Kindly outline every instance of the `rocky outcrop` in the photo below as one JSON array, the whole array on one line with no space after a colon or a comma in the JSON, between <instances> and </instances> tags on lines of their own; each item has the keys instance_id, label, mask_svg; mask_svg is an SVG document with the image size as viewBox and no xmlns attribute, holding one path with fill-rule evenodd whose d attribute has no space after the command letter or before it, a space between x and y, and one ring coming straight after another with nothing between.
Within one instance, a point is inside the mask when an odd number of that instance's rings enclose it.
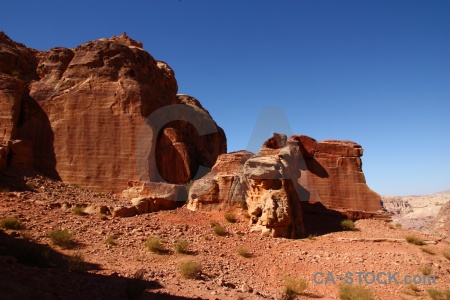
<instances>
[{"instance_id":1,"label":"rocky outcrop","mask_svg":"<svg viewBox=\"0 0 450 300\"><path fill-rule=\"evenodd\" d=\"M391 197L385 196L383 197L382 198L382 205L385 210L390 213L396 215L402 215L407 214L413 212L413 208L410 203L406 200L402 199L402 197Z\"/></svg>"},{"instance_id":2,"label":"rocky outcrop","mask_svg":"<svg viewBox=\"0 0 450 300\"><path fill-rule=\"evenodd\" d=\"M246 202L247 180L243 173L244 163L255 154L247 151L239 151L220 155L217 160L210 173L193 183L189 190L189 197L188 208L192 210L209 210L226 209L237 205L242 207Z\"/></svg>"},{"instance_id":3,"label":"rocky outcrop","mask_svg":"<svg viewBox=\"0 0 450 300\"><path fill-rule=\"evenodd\" d=\"M445 205L441 207L438 214L433 222L432 228L432 232L437 234L441 236L445 239L450 242L450 201L445 204Z\"/></svg>"},{"instance_id":4,"label":"rocky outcrop","mask_svg":"<svg viewBox=\"0 0 450 300\"><path fill-rule=\"evenodd\" d=\"M29 165L48 175L92 189L117 192L124 190L129 180L140 181L167 182L173 184L186 184L199 173L204 173L212 167L219 155L226 152L226 139L223 131L195 98L185 95L177 95L177 84L173 70L166 63L156 60L142 48L142 44L124 35L88 42L74 49L54 48L47 51L36 51L13 41L0 31L0 140L21 140L12 152L10 164Z\"/></svg>"},{"instance_id":5,"label":"rocky outcrop","mask_svg":"<svg viewBox=\"0 0 450 300\"><path fill-rule=\"evenodd\" d=\"M381 212L380 196L367 187L362 169L361 158L363 151L360 145L349 141L340 141L330 140L319 142L307 136L301 135L294 135L289 138L282 134L276 134L265 142L256 156L246 152L239 152L221 155L210 173L202 179L195 181L190 190L188 208L194 210L207 210L213 208L227 209L238 206L247 207L254 230L259 230L266 235L293 238L303 236L320 221L318 218L326 214L332 217L324 223L335 225L344 218L360 219L372 217Z\"/></svg>"}]
</instances>

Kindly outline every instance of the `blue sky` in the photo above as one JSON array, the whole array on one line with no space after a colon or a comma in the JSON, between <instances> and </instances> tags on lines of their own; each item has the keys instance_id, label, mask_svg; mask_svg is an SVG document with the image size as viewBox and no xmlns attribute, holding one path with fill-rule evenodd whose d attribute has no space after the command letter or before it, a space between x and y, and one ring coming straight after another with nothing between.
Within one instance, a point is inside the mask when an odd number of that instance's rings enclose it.
<instances>
[{"instance_id":1,"label":"blue sky","mask_svg":"<svg viewBox=\"0 0 450 300\"><path fill-rule=\"evenodd\" d=\"M357 141L364 147L363 168L369 186L380 194L401 195L434 193L450 187L450 1L372 1L358 0L312 1L163 0L159 1L4 1L0 10L0 29L15 40L42 51L57 46L74 47L87 41L120 34L125 31L130 37L143 42L144 46L156 59L166 61L175 71L180 93L190 94L198 99L227 134L229 151L247 149L249 145L260 144L274 132L289 132L310 135L318 140L341 139ZM266 125L255 129L256 123Z\"/></svg>"}]
</instances>

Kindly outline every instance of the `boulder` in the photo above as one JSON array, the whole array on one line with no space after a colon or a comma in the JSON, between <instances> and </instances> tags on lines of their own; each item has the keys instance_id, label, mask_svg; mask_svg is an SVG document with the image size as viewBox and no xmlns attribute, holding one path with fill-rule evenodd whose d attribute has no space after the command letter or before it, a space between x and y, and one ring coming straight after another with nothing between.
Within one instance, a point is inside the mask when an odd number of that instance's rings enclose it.
<instances>
[{"instance_id":1,"label":"boulder","mask_svg":"<svg viewBox=\"0 0 450 300\"><path fill-rule=\"evenodd\" d=\"M224 209L246 205L246 198L247 182L243 172L243 167L245 162L255 154L247 151L239 151L226 154L221 154L218 158L210 173L200 179L193 182L189 189L188 203L187 207L192 210L201 210Z\"/></svg>"},{"instance_id":2,"label":"boulder","mask_svg":"<svg viewBox=\"0 0 450 300\"><path fill-rule=\"evenodd\" d=\"M125 189L129 180L158 182L174 184L186 184L194 178L209 171L219 155L226 152L226 138L223 131L196 99L187 95L177 95L178 86L173 70L164 62L155 60L143 47L142 43L133 40L125 34L111 38L91 41L72 49L59 47L44 51L33 50L13 41L0 32L0 139L27 141L31 147L32 157L19 158L15 160L31 162L33 167L45 174L62 180L67 183L76 183L88 188L106 192L118 192Z\"/></svg>"},{"instance_id":3,"label":"boulder","mask_svg":"<svg viewBox=\"0 0 450 300\"><path fill-rule=\"evenodd\" d=\"M132 204L136 209L136 213L148 213L163 210L172 210L185 204L187 196L186 186L164 183L148 182L130 181L128 184L128 189L123 191L122 195L130 199Z\"/></svg>"}]
</instances>

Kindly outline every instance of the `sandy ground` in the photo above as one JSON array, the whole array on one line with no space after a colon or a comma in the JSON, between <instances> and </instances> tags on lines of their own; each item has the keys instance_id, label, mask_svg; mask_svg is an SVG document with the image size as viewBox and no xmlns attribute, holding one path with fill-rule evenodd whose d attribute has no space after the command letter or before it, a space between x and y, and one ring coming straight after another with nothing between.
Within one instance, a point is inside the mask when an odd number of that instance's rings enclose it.
<instances>
[{"instance_id":1,"label":"sandy ground","mask_svg":"<svg viewBox=\"0 0 450 300\"><path fill-rule=\"evenodd\" d=\"M19 184L14 184L14 179L2 177L3 187L0 193L0 219L9 216L18 217L22 223L23 230L0 230L0 253L12 239L50 246L51 266L43 267L25 266L9 255L0 256L0 299L280 299L284 284L282 279L289 275L308 280L308 286L302 298L338 299L338 290L341 283L340 276L354 279L353 285L359 281L356 272L367 272L367 282L361 277L363 285L372 291L375 299L429 299L426 290L430 288L450 289L450 261L443 256L442 252L450 249L450 244L439 238L378 220L361 220L356 222L357 230L339 232L298 240L276 239L249 232L249 224L244 212L239 209L233 212L238 219L238 223L228 223L224 218L224 212L207 213L190 211L183 207L173 211L166 211L127 218L115 218L94 212L81 216L74 213L71 208L76 204L90 205L100 203L112 207L126 200L107 194L98 194L40 177L29 176ZM68 229L74 236L75 244L67 250L53 245L48 236L49 232L59 228ZM422 269L428 265L436 277L436 284L417 284L419 291L415 292L404 282L404 276L409 275L423 278ZM189 259L202 265L202 274L195 279L184 279L179 272L179 265ZM67 259L79 253L89 265L84 272L68 272ZM150 253L144 245L147 238L158 235L164 243L165 254ZM430 243L426 247L435 254L424 253L422 247L405 242L405 235L415 235ZM188 254L174 254L174 241L185 238L189 243ZM388 279L388 273L399 272L395 277L398 282L368 284L372 279L371 272L380 276L380 280ZM211 227L211 219L227 227L227 236L216 236ZM134 297L128 290L136 286L136 282L145 284L145 292ZM245 247L252 255L247 258L240 256L237 251L238 247ZM107 244L106 239L115 236L115 245ZM323 282L328 274L332 274L335 281ZM25 186L31 187L33 191L17 191ZM133 280L139 273L143 281Z\"/></svg>"}]
</instances>

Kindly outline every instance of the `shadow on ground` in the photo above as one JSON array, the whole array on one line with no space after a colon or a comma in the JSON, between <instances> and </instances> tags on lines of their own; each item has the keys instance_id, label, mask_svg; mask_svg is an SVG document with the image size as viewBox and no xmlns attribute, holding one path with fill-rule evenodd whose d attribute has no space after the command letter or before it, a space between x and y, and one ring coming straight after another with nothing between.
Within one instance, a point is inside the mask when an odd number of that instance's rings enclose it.
<instances>
[{"instance_id":1,"label":"shadow on ground","mask_svg":"<svg viewBox=\"0 0 450 300\"><path fill-rule=\"evenodd\" d=\"M141 270L131 279L114 274L109 276L95 273L96 271L101 270L101 266L80 260L76 255L70 256L65 255L46 245L42 245L30 240L18 237L17 231L9 234L0 229L0 272L1 276L0 285L0 299L30 300L83 299L174 299L188 300L201 298L189 298L170 295L158 290L164 287L157 281L144 280L145 270Z\"/></svg>"}]
</instances>

